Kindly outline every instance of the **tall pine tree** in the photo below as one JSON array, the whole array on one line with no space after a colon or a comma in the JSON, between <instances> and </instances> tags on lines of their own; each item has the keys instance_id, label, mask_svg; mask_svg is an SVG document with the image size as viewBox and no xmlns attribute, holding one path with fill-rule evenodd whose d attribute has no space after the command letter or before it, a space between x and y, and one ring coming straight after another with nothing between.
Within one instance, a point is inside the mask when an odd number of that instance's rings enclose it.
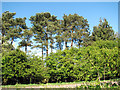
<instances>
[{"instance_id":1,"label":"tall pine tree","mask_svg":"<svg viewBox=\"0 0 120 90\"><path fill-rule=\"evenodd\" d=\"M48 52L49 42L50 40L51 45L50 43L51 51L52 51L54 40L53 42L52 33L53 35L56 28L56 26L55 26L57 22L56 16L49 14L51 13L46 12L44 13L36 13L36 15L35 16L31 16L30 19L30 20L33 25L32 29L36 35L37 36L35 37L39 37L37 35L39 35L40 38L38 38L40 39L36 38L36 40L40 40L41 43L42 41L41 45L37 45L42 48L42 57L43 55L43 44L45 46L46 54L48 57Z\"/></svg>"},{"instance_id":2,"label":"tall pine tree","mask_svg":"<svg viewBox=\"0 0 120 90\"><path fill-rule=\"evenodd\" d=\"M112 28L108 23L108 22L104 17L103 21L101 18L100 21L100 22L98 26L94 26L93 29L93 31L92 36L91 36L93 41L96 41L101 39L104 40L114 40L115 39L114 34L114 32Z\"/></svg>"},{"instance_id":3,"label":"tall pine tree","mask_svg":"<svg viewBox=\"0 0 120 90\"><path fill-rule=\"evenodd\" d=\"M25 47L25 51L27 54L27 48L28 46L32 46L32 41L30 40L33 34L34 33L30 30L26 29L24 29L22 34L22 38L21 36L22 41L19 42L19 47Z\"/></svg>"},{"instance_id":4,"label":"tall pine tree","mask_svg":"<svg viewBox=\"0 0 120 90\"><path fill-rule=\"evenodd\" d=\"M7 11L3 13L2 16L2 45L5 41L6 40L10 40L12 46L14 39L20 38L22 30L22 29L26 28L26 23L25 22L26 18L25 17L23 18L15 18L13 17L17 14L16 13L12 13L8 11Z\"/></svg>"}]
</instances>

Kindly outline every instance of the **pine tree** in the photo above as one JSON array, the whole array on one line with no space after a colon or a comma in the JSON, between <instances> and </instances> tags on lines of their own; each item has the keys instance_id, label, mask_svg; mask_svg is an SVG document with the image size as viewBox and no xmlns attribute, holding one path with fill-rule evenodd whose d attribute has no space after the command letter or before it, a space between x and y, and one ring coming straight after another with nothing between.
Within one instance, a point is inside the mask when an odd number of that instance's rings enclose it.
<instances>
[{"instance_id":1,"label":"pine tree","mask_svg":"<svg viewBox=\"0 0 120 90\"><path fill-rule=\"evenodd\" d=\"M58 20L57 28L55 37L56 43L56 47L60 49L61 51L63 48L63 44L64 40L63 39L65 38L62 37L63 31L61 26L63 26L61 24L62 20Z\"/></svg>"},{"instance_id":2,"label":"pine tree","mask_svg":"<svg viewBox=\"0 0 120 90\"><path fill-rule=\"evenodd\" d=\"M2 13L2 45L7 39L8 41L10 37L7 36L10 34L9 32L11 28L9 27L14 25L12 25L13 23L13 16L17 13L10 13L9 11L5 11L7 12Z\"/></svg>"},{"instance_id":3,"label":"pine tree","mask_svg":"<svg viewBox=\"0 0 120 90\"><path fill-rule=\"evenodd\" d=\"M43 51L45 48L45 37L44 28L46 25L43 17L43 13L36 13L36 15L34 16L32 16L31 15L30 20L33 25L34 26L30 29L34 32L34 38L36 39L32 39L35 41L40 44L37 45L33 45L35 46L32 48L36 48L37 47L42 49L42 60L43 58Z\"/></svg>"},{"instance_id":4,"label":"pine tree","mask_svg":"<svg viewBox=\"0 0 120 90\"><path fill-rule=\"evenodd\" d=\"M63 36L65 41L65 45L67 48L67 42L71 41L71 47L73 47L73 42L77 41L79 48L81 44L81 43L85 43L87 39L87 38L89 35L89 30L88 32L89 28L89 25L87 19L84 19L83 17L76 14L73 15L69 14L68 16L66 15L63 16L63 26L64 30L63 28L64 32L63 30Z\"/></svg>"},{"instance_id":5,"label":"pine tree","mask_svg":"<svg viewBox=\"0 0 120 90\"><path fill-rule=\"evenodd\" d=\"M10 40L11 42L11 46L14 40L15 39L20 38L20 37L22 30L22 29L26 28L26 23L25 22L26 18L25 17L23 18L15 18L14 20L14 15L16 15L16 13L11 13L8 11L7 11L3 13L2 16L2 45L5 41L6 40Z\"/></svg>"},{"instance_id":6,"label":"pine tree","mask_svg":"<svg viewBox=\"0 0 120 90\"><path fill-rule=\"evenodd\" d=\"M63 32L62 37L65 43L65 49L68 49L67 43L69 42L70 34L70 28L71 28L68 22L69 22L69 20L68 16L64 14L63 19L61 25Z\"/></svg>"},{"instance_id":7,"label":"pine tree","mask_svg":"<svg viewBox=\"0 0 120 90\"><path fill-rule=\"evenodd\" d=\"M114 34L114 32L112 28L108 23L108 22L104 17L103 21L101 18L100 20L100 24L98 26L94 26L93 28L92 39L94 41L102 39L103 40L114 40L115 39Z\"/></svg>"},{"instance_id":8,"label":"pine tree","mask_svg":"<svg viewBox=\"0 0 120 90\"><path fill-rule=\"evenodd\" d=\"M87 19L85 19L81 16L78 21L79 21L79 24L76 29L76 39L78 47L80 48L81 44L83 46L87 46L87 44L89 37L90 32L89 31L89 25Z\"/></svg>"},{"instance_id":9,"label":"pine tree","mask_svg":"<svg viewBox=\"0 0 120 90\"><path fill-rule=\"evenodd\" d=\"M19 47L25 47L25 51L27 54L27 46L32 46L32 41L30 40L33 34L34 33L30 30L26 29L24 29L22 34L22 38L21 36L22 40L23 41L19 42Z\"/></svg>"},{"instance_id":10,"label":"pine tree","mask_svg":"<svg viewBox=\"0 0 120 90\"><path fill-rule=\"evenodd\" d=\"M49 31L49 35L50 45L49 45L51 49L51 54L53 52L55 40L55 37L54 37L56 33L56 30L60 28L58 28L59 23L58 25L58 20L56 19L57 17L53 15L52 17L51 15L50 21L47 27Z\"/></svg>"},{"instance_id":11,"label":"pine tree","mask_svg":"<svg viewBox=\"0 0 120 90\"><path fill-rule=\"evenodd\" d=\"M34 37L35 39L32 40L37 41L35 42L39 44L37 46L37 44L32 47L33 48L41 48L42 50L42 61L43 59L43 53L44 55L43 51L45 50L45 39L44 34L40 34L38 31L36 36L35 34Z\"/></svg>"},{"instance_id":12,"label":"pine tree","mask_svg":"<svg viewBox=\"0 0 120 90\"><path fill-rule=\"evenodd\" d=\"M35 16L31 16L30 20L33 25L33 27L32 27L35 33L36 34L40 36L40 37L39 41L40 40L45 43L40 45L42 45L42 53L43 51L43 45L45 46L46 52L47 57L48 55L48 51L49 41L49 39L51 43L50 48L51 46L51 50L52 52L53 45L52 44L54 43L52 38L52 34L53 34L55 29L56 29L55 25L57 20L56 17L56 16L49 14L51 13L45 12L47 13L36 13L36 15ZM38 34L39 33L41 34Z\"/></svg>"}]
</instances>

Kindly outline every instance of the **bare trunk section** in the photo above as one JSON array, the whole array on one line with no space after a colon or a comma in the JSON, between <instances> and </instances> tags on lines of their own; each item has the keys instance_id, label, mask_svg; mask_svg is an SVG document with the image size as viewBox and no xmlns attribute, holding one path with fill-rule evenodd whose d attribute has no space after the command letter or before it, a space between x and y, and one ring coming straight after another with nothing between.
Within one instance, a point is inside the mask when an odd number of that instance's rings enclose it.
<instances>
[{"instance_id":1,"label":"bare trunk section","mask_svg":"<svg viewBox=\"0 0 120 90\"><path fill-rule=\"evenodd\" d=\"M52 46L51 49L51 54L53 50L52 51Z\"/></svg>"},{"instance_id":2,"label":"bare trunk section","mask_svg":"<svg viewBox=\"0 0 120 90\"><path fill-rule=\"evenodd\" d=\"M53 42L54 40L52 38L52 31L50 35L51 39L51 44L50 42L51 50L51 54L53 51Z\"/></svg>"},{"instance_id":3,"label":"bare trunk section","mask_svg":"<svg viewBox=\"0 0 120 90\"><path fill-rule=\"evenodd\" d=\"M80 50L80 48L81 42L80 38L78 44Z\"/></svg>"},{"instance_id":4,"label":"bare trunk section","mask_svg":"<svg viewBox=\"0 0 120 90\"><path fill-rule=\"evenodd\" d=\"M42 61L43 59L43 43L42 45Z\"/></svg>"},{"instance_id":5,"label":"bare trunk section","mask_svg":"<svg viewBox=\"0 0 120 90\"><path fill-rule=\"evenodd\" d=\"M53 49L52 51L53 47L52 45L54 44L50 43L51 52L52 54Z\"/></svg>"},{"instance_id":6,"label":"bare trunk section","mask_svg":"<svg viewBox=\"0 0 120 90\"><path fill-rule=\"evenodd\" d=\"M46 33L46 41L47 45L46 46L46 54L48 57L48 37Z\"/></svg>"},{"instance_id":7,"label":"bare trunk section","mask_svg":"<svg viewBox=\"0 0 120 90\"><path fill-rule=\"evenodd\" d=\"M25 47L25 53L27 53L27 44Z\"/></svg>"},{"instance_id":8,"label":"bare trunk section","mask_svg":"<svg viewBox=\"0 0 120 90\"><path fill-rule=\"evenodd\" d=\"M61 42L59 42L59 47L61 51Z\"/></svg>"},{"instance_id":9,"label":"bare trunk section","mask_svg":"<svg viewBox=\"0 0 120 90\"><path fill-rule=\"evenodd\" d=\"M79 45L79 50L80 48L80 43Z\"/></svg>"},{"instance_id":10,"label":"bare trunk section","mask_svg":"<svg viewBox=\"0 0 120 90\"><path fill-rule=\"evenodd\" d=\"M4 33L2 33L2 45L4 43L3 39L4 37Z\"/></svg>"},{"instance_id":11,"label":"bare trunk section","mask_svg":"<svg viewBox=\"0 0 120 90\"><path fill-rule=\"evenodd\" d=\"M27 53L27 46L29 46L28 40L30 39L28 37L27 39L27 43L25 47L25 53Z\"/></svg>"},{"instance_id":12,"label":"bare trunk section","mask_svg":"<svg viewBox=\"0 0 120 90\"><path fill-rule=\"evenodd\" d=\"M51 54L53 50L53 46L52 45L54 44L50 43L51 52Z\"/></svg>"},{"instance_id":13,"label":"bare trunk section","mask_svg":"<svg viewBox=\"0 0 120 90\"><path fill-rule=\"evenodd\" d=\"M65 49L67 49L67 41L65 41Z\"/></svg>"},{"instance_id":14,"label":"bare trunk section","mask_svg":"<svg viewBox=\"0 0 120 90\"><path fill-rule=\"evenodd\" d=\"M73 28L72 30L71 39L72 37L71 44L71 49L73 46Z\"/></svg>"},{"instance_id":15,"label":"bare trunk section","mask_svg":"<svg viewBox=\"0 0 120 90\"><path fill-rule=\"evenodd\" d=\"M48 57L48 44L46 47L46 53Z\"/></svg>"},{"instance_id":16,"label":"bare trunk section","mask_svg":"<svg viewBox=\"0 0 120 90\"><path fill-rule=\"evenodd\" d=\"M2 41L2 45L4 43L3 39Z\"/></svg>"},{"instance_id":17,"label":"bare trunk section","mask_svg":"<svg viewBox=\"0 0 120 90\"><path fill-rule=\"evenodd\" d=\"M11 44L12 45L14 39L12 37Z\"/></svg>"},{"instance_id":18,"label":"bare trunk section","mask_svg":"<svg viewBox=\"0 0 120 90\"><path fill-rule=\"evenodd\" d=\"M43 48L44 50L43 43L43 36L41 37L42 41L42 61L43 59ZM42 30L41 33L43 34Z\"/></svg>"}]
</instances>

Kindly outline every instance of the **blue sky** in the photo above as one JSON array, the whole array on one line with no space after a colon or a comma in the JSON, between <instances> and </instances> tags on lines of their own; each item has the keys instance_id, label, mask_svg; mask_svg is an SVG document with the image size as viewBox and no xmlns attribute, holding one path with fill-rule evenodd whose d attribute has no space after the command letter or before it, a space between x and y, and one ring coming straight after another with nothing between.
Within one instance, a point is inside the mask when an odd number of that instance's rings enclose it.
<instances>
[{"instance_id":1,"label":"blue sky","mask_svg":"<svg viewBox=\"0 0 120 90\"><path fill-rule=\"evenodd\" d=\"M26 22L29 27L31 26L30 22L29 21L30 16L37 14L35 13L45 12L49 12L53 15L56 15L58 19L62 19L62 16L65 14L72 14L76 13L80 15L81 16L82 16L87 19L89 24L90 24L90 30L92 30L93 26L95 26L99 24L99 18L102 17L100 18L105 18L107 19L109 23L117 33L118 29L118 3L116 2L3 2L2 5L2 12L6 11L15 12L16 12L15 18L16 17L27 17L27 18Z\"/></svg>"},{"instance_id":2,"label":"blue sky","mask_svg":"<svg viewBox=\"0 0 120 90\"><path fill-rule=\"evenodd\" d=\"M82 16L87 19L89 24L90 24L90 29L92 32L93 26L95 26L99 24L99 20L101 16L102 20L104 18L106 18L111 26L112 26L114 31L117 32L118 32L118 2L2 2L2 12L8 11L12 12L16 12L15 18L18 17L22 17L20 18L26 17L27 17L27 18L26 22L28 27L31 27L30 21L29 20L30 16L35 15L37 13L45 12L49 12L53 15L57 16L58 19L62 19L63 15L66 14L67 14L67 15L76 13L81 16Z\"/></svg>"}]
</instances>

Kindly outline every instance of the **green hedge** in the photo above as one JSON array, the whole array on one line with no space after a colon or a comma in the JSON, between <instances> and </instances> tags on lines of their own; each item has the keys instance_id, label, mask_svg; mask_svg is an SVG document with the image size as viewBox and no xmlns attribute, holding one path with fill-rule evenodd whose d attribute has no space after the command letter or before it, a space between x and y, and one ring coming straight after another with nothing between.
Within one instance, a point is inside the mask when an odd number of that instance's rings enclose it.
<instances>
[{"instance_id":1,"label":"green hedge","mask_svg":"<svg viewBox=\"0 0 120 90\"><path fill-rule=\"evenodd\" d=\"M59 50L55 53L48 54L50 55L44 59L46 60L41 60L41 58L33 55L32 57L28 56L23 52L17 49L15 50L13 50L8 53L3 55L2 60L2 75L3 83L1 84L5 84L28 83L34 83L61 82L65 82L82 81L101 80L108 79L119 78L120 76L120 61L118 52L118 42L116 41L97 41L93 43L91 44L93 45L86 47L81 47L80 49L74 48L68 49L70 50L65 50L61 51Z\"/></svg>"}]
</instances>

